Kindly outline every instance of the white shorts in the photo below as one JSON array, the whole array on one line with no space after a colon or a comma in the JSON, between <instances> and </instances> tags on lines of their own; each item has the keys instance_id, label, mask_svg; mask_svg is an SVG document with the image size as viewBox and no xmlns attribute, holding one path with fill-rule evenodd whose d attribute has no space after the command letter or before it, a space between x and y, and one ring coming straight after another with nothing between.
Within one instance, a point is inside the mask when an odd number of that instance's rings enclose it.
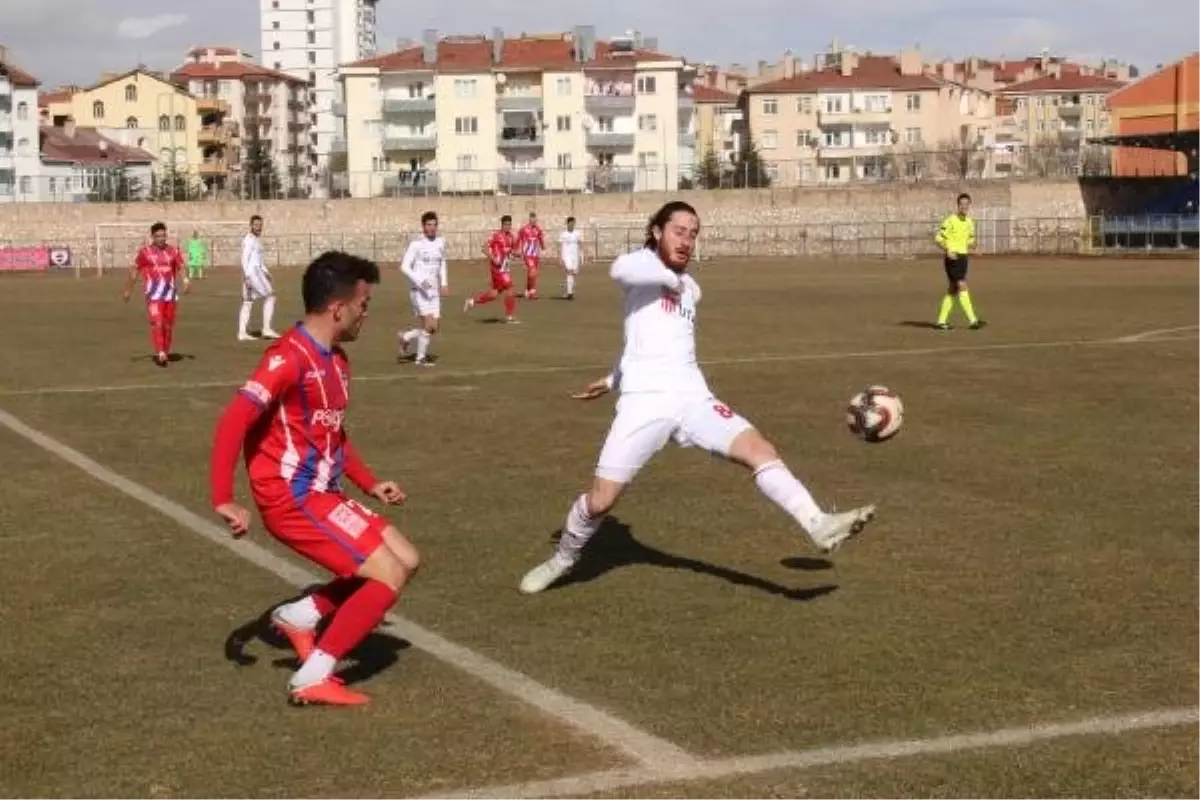
<instances>
[{"instance_id":1,"label":"white shorts","mask_svg":"<svg viewBox=\"0 0 1200 800\"><path fill-rule=\"evenodd\" d=\"M242 297L244 302L248 302L263 299L273 294L273 289L269 276L264 272L256 271L250 274L244 274Z\"/></svg>"},{"instance_id":2,"label":"white shorts","mask_svg":"<svg viewBox=\"0 0 1200 800\"><path fill-rule=\"evenodd\" d=\"M579 270L579 263L578 259L563 259L563 266L566 271L573 273L577 273Z\"/></svg>"},{"instance_id":3,"label":"white shorts","mask_svg":"<svg viewBox=\"0 0 1200 800\"><path fill-rule=\"evenodd\" d=\"M733 440L754 425L711 395L690 394L684 395L649 393L624 395L617 401L616 414L599 457L595 475L600 478L620 483L629 483L642 467L672 439L681 447L698 447L728 458Z\"/></svg>"},{"instance_id":4,"label":"white shorts","mask_svg":"<svg viewBox=\"0 0 1200 800\"><path fill-rule=\"evenodd\" d=\"M427 296L423 291L415 289L410 289L410 300L414 315L421 318L432 316L440 319L441 299L440 293L436 292L432 293L432 296Z\"/></svg>"}]
</instances>

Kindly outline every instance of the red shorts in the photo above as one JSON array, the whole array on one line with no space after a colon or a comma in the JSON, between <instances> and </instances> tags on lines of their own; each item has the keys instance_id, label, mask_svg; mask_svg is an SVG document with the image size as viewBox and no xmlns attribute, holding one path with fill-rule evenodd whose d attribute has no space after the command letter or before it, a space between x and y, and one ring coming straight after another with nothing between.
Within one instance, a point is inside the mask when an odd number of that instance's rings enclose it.
<instances>
[{"instance_id":1,"label":"red shorts","mask_svg":"<svg viewBox=\"0 0 1200 800\"><path fill-rule=\"evenodd\" d=\"M537 271L540 265L540 256L536 255L527 255L523 258L525 267L529 270Z\"/></svg>"},{"instance_id":2,"label":"red shorts","mask_svg":"<svg viewBox=\"0 0 1200 800\"><path fill-rule=\"evenodd\" d=\"M497 292L502 292L512 288L512 277L510 272L497 269L493 267L491 271L491 285L493 290Z\"/></svg>"},{"instance_id":3,"label":"red shorts","mask_svg":"<svg viewBox=\"0 0 1200 800\"><path fill-rule=\"evenodd\" d=\"M169 326L174 324L176 313L177 303L173 301L159 301L151 300L147 302L147 310L148 318L151 324L161 323Z\"/></svg>"},{"instance_id":4,"label":"red shorts","mask_svg":"<svg viewBox=\"0 0 1200 800\"><path fill-rule=\"evenodd\" d=\"M382 533L391 525L388 521L356 501L341 494L313 492L302 502L270 507L260 507L260 513L267 531L293 550L339 576L346 577L354 575L360 566L383 542Z\"/></svg>"}]
</instances>

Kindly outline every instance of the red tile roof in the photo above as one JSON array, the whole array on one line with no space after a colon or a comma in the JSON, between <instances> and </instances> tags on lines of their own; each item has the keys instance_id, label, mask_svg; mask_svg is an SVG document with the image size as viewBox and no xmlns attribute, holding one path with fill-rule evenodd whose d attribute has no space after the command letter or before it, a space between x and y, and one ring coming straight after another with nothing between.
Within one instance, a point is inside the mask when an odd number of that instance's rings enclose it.
<instances>
[{"instance_id":1,"label":"red tile roof","mask_svg":"<svg viewBox=\"0 0 1200 800\"><path fill-rule=\"evenodd\" d=\"M7 62L0 61L0 75L6 75L12 85L29 88L39 86L41 82L28 73Z\"/></svg>"},{"instance_id":2,"label":"red tile roof","mask_svg":"<svg viewBox=\"0 0 1200 800\"><path fill-rule=\"evenodd\" d=\"M1092 74L1084 74L1077 72L1065 72L1060 76L1043 76L1004 87L1001 92L1007 94L1020 94L1044 92L1076 92L1080 91L1107 92L1113 91L1124 86L1125 82L1104 76Z\"/></svg>"},{"instance_id":3,"label":"red tile roof","mask_svg":"<svg viewBox=\"0 0 1200 800\"><path fill-rule=\"evenodd\" d=\"M124 146L101 135L95 128L76 126L73 137L68 136L66 130L60 127L42 126L40 130L40 149L43 160L76 163L95 166L124 163L145 164L154 162L154 157L143 150Z\"/></svg>"},{"instance_id":4,"label":"red tile roof","mask_svg":"<svg viewBox=\"0 0 1200 800\"><path fill-rule=\"evenodd\" d=\"M59 103L69 101L75 92L72 89L62 88L38 94L38 103L39 107L47 107L53 103Z\"/></svg>"},{"instance_id":5,"label":"red tile roof","mask_svg":"<svg viewBox=\"0 0 1200 800\"><path fill-rule=\"evenodd\" d=\"M483 72L491 69L524 70L631 68L635 62L658 61L682 61L682 58L640 48L630 53L614 53L609 41L595 40L595 59L581 65L575 61L572 39L564 34L558 36L509 38L504 40L501 64L492 64L492 39L483 36L442 38L438 43L436 64L426 64L423 59L423 46L417 45L395 52L352 63L350 67L373 67L385 71L435 69L442 72Z\"/></svg>"},{"instance_id":6,"label":"red tile roof","mask_svg":"<svg viewBox=\"0 0 1200 800\"><path fill-rule=\"evenodd\" d=\"M824 90L883 89L905 90L936 89L943 85L941 81L926 75L901 75L899 60L889 56L876 56L862 55L849 75L843 75L839 69L833 68L796 73L794 77L775 80L749 87L748 92L754 94L786 94L815 92Z\"/></svg>"},{"instance_id":7,"label":"red tile roof","mask_svg":"<svg viewBox=\"0 0 1200 800\"><path fill-rule=\"evenodd\" d=\"M735 94L718 89L718 88L698 83L692 87L692 96L695 103L716 103L729 104L736 103L738 98Z\"/></svg>"},{"instance_id":8,"label":"red tile roof","mask_svg":"<svg viewBox=\"0 0 1200 800\"><path fill-rule=\"evenodd\" d=\"M255 63L239 62L191 62L181 66L174 71L171 76L174 80L207 79L254 80L268 79L278 81L284 81L295 84L307 84L305 80Z\"/></svg>"}]
</instances>

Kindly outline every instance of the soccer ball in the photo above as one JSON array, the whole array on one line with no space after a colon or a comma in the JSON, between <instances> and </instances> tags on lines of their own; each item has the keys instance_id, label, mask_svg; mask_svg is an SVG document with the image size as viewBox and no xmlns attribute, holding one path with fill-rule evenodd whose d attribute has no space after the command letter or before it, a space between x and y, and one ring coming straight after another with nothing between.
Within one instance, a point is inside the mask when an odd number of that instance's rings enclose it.
<instances>
[{"instance_id":1,"label":"soccer ball","mask_svg":"<svg viewBox=\"0 0 1200 800\"><path fill-rule=\"evenodd\" d=\"M875 385L867 388L851 398L846 410L846 421L851 432L857 437L867 442L878 443L886 441L898 433L903 423L903 405L899 396L887 387Z\"/></svg>"}]
</instances>

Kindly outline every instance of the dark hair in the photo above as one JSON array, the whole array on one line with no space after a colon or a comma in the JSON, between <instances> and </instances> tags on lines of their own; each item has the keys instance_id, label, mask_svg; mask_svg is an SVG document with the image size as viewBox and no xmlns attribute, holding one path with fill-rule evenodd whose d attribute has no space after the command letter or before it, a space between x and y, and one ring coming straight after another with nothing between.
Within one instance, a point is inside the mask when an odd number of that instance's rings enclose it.
<instances>
[{"instance_id":1,"label":"dark hair","mask_svg":"<svg viewBox=\"0 0 1200 800\"><path fill-rule=\"evenodd\" d=\"M358 281L362 280L374 285L380 283L380 272L377 264L370 260L340 251L326 251L319 256L306 268L302 281L302 297L306 313L316 313L324 310L333 301L347 298L353 295Z\"/></svg>"},{"instance_id":2,"label":"dark hair","mask_svg":"<svg viewBox=\"0 0 1200 800\"><path fill-rule=\"evenodd\" d=\"M260 215L256 214L251 216L250 221L251 224L256 221L262 222L262 218Z\"/></svg>"},{"instance_id":3,"label":"dark hair","mask_svg":"<svg viewBox=\"0 0 1200 800\"><path fill-rule=\"evenodd\" d=\"M529 219L536 219L537 215L535 211L530 211L529 214Z\"/></svg>"},{"instance_id":4,"label":"dark hair","mask_svg":"<svg viewBox=\"0 0 1200 800\"><path fill-rule=\"evenodd\" d=\"M699 218L698 212L687 202L677 200L666 203L652 216L646 230L646 241L643 247L653 249L658 247L658 240L654 232L654 228L662 228L667 225L676 212L688 213Z\"/></svg>"},{"instance_id":5,"label":"dark hair","mask_svg":"<svg viewBox=\"0 0 1200 800\"><path fill-rule=\"evenodd\" d=\"M160 231L166 231L167 227L165 223L161 222L156 222L151 225L150 230L151 235L152 235Z\"/></svg>"},{"instance_id":6,"label":"dark hair","mask_svg":"<svg viewBox=\"0 0 1200 800\"><path fill-rule=\"evenodd\" d=\"M423 225L430 221L437 221L438 219L437 213L431 210L423 213L421 217L421 224Z\"/></svg>"},{"instance_id":7,"label":"dark hair","mask_svg":"<svg viewBox=\"0 0 1200 800\"><path fill-rule=\"evenodd\" d=\"M511 223L512 219L511 215L504 214L500 219L501 224L507 223Z\"/></svg>"},{"instance_id":8,"label":"dark hair","mask_svg":"<svg viewBox=\"0 0 1200 800\"><path fill-rule=\"evenodd\" d=\"M956 203L961 201L965 199L969 201L971 200L971 196L968 193L964 192L958 195L956 199Z\"/></svg>"},{"instance_id":9,"label":"dark hair","mask_svg":"<svg viewBox=\"0 0 1200 800\"><path fill-rule=\"evenodd\" d=\"M565 219L568 224L576 221L576 218L573 216L569 216Z\"/></svg>"}]
</instances>

